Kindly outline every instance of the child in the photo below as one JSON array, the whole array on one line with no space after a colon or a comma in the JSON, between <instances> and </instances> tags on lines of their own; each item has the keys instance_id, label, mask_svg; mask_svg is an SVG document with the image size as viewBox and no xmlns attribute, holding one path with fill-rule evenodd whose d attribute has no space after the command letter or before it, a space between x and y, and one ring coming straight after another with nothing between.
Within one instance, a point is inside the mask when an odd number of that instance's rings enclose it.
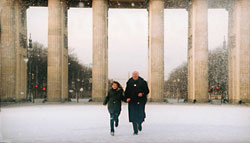
<instances>
[{"instance_id":1,"label":"child","mask_svg":"<svg viewBox=\"0 0 250 143\"><path fill-rule=\"evenodd\" d=\"M119 82L114 81L111 85L111 89L108 92L108 94L105 99L103 104L105 105L108 104L108 110L110 114L110 121L111 135L114 136L114 124L115 122L115 127L118 127L119 120L118 118L120 114L121 108L121 103L122 99L123 101L125 100L123 95L124 93L123 89L119 83Z\"/></svg>"}]
</instances>

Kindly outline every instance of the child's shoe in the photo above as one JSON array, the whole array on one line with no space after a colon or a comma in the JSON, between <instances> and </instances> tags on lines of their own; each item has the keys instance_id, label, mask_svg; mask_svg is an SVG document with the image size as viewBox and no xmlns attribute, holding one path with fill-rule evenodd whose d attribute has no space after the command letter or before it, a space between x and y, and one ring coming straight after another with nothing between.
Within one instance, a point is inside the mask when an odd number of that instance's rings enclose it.
<instances>
[{"instance_id":1,"label":"child's shoe","mask_svg":"<svg viewBox=\"0 0 250 143\"><path fill-rule=\"evenodd\" d=\"M137 133L135 132L134 131L133 135L138 135L138 131Z\"/></svg>"},{"instance_id":2,"label":"child's shoe","mask_svg":"<svg viewBox=\"0 0 250 143\"><path fill-rule=\"evenodd\" d=\"M110 132L111 136L114 136L114 132Z\"/></svg>"}]
</instances>

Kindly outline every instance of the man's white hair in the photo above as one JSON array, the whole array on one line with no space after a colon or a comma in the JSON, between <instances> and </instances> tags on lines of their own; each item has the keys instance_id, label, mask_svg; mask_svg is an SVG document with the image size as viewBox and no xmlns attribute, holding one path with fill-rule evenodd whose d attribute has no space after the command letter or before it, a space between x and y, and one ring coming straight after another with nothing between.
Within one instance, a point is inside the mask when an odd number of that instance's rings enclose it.
<instances>
[{"instance_id":1,"label":"man's white hair","mask_svg":"<svg viewBox=\"0 0 250 143\"><path fill-rule=\"evenodd\" d=\"M139 76L139 72L137 71L135 71L131 74L138 74Z\"/></svg>"}]
</instances>

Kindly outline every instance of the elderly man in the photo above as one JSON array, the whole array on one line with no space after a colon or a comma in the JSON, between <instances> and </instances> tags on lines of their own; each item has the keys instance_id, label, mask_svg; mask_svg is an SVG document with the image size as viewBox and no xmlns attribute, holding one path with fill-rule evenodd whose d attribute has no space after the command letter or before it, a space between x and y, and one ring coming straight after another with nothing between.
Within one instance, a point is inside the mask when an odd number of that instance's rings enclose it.
<instances>
[{"instance_id":1,"label":"elderly man","mask_svg":"<svg viewBox=\"0 0 250 143\"><path fill-rule=\"evenodd\" d=\"M145 105L147 101L147 96L149 92L148 86L146 81L142 78L140 77L138 72L134 71L136 72L133 72L132 77L127 81L127 85L125 91L125 96L126 100L128 103L129 121L130 123L131 121L133 125L134 135L136 135L138 134L138 130L141 131L142 129L142 124L146 116L145 111Z\"/></svg>"}]
</instances>

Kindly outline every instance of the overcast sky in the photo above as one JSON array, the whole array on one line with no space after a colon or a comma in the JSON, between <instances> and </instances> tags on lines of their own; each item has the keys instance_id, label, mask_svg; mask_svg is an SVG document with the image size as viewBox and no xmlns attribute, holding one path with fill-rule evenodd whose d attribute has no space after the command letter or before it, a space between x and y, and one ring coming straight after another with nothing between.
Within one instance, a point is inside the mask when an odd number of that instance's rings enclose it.
<instances>
[{"instance_id":1,"label":"overcast sky","mask_svg":"<svg viewBox=\"0 0 250 143\"><path fill-rule=\"evenodd\" d=\"M120 81L123 85L128 78L128 74L135 70L139 71L142 77L146 78L147 80L148 72L148 14L146 10L127 9L109 9L109 42L109 78ZM167 78L169 74L174 68L187 61L187 42L188 14L186 10L179 9L179 10L174 9L170 10L165 10L164 25L165 30L164 31L165 37L164 37L165 65L165 78ZM88 8L70 8L68 14L68 28L69 48L73 49L79 58L81 63L86 64L92 63L92 9ZM209 9L208 14L209 50L216 48L222 45L225 35L227 41L227 36L228 14L226 10L222 9ZM28 19L28 33L32 33L32 40L42 43L47 47L48 41L48 8L32 7L28 9L27 17Z\"/></svg>"}]
</instances>

